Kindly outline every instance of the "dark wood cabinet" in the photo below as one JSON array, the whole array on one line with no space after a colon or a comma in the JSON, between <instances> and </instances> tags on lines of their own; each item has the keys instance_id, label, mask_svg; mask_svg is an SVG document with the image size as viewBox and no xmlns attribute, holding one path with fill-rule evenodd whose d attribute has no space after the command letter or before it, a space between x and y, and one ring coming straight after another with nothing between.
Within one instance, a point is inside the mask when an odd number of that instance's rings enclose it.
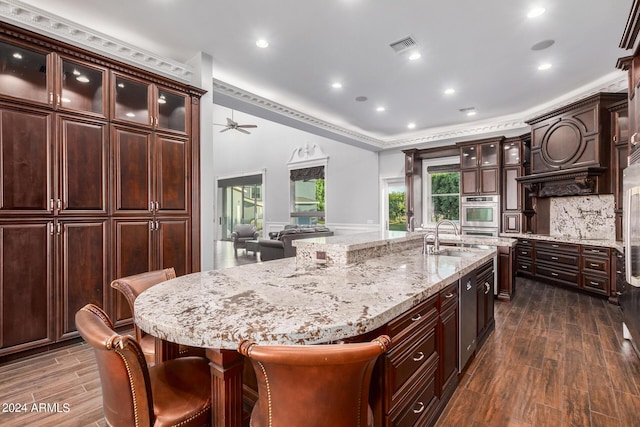
<instances>
[{"instance_id":1,"label":"dark wood cabinet","mask_svg":"<svg viewBox=\"0 0 640 427\"><path fill-rule=\"evenodd\" d=\"M492 261L478 268L476 274L477 311L476 315L477 323L477 351L488 336L491 331L495 328L494 311L494 265Z\"/></svg>"},{"instance_id":2,"label":"dark wood cabinet","mask_svg":"<svg viewBox=\"0 0 640 427\"><path fill-rule=\"evenodd\" d=\"M442 400L448 400L457 386L459 366L459 355L458 350L459 346L458 337L459 331L458 318L458 302L459 298L458 291L458 282L456 281L442 290L439 295L439 322L438 326L439 336L440 373L439 382L437 388L437 395Z\"/></svg>"},{"instance_id":3,"label":"dark wood cabinet","mask_svg":"<svg viewBox=\"0 0 640 427\"><path fill-rule=\"evenodd\" d=\"M120 326L132 321L128 305L109 285L114 278L159 268L174 267L179 276L199 269L199 115L199 99L203 91L0 22L0 258L0 357L48 346L77 336L74 323L75 312L87 303L94 303L106 308Z\"/></svg>"},{"instance_id":4,"label":"dark wood cabinet","mask_svg":"<svg viewBox=\"0 0 640 427\"><path fill-rule=\"evenodd\" d=\"M618 59L616 66L620 69L628 72L628 90L627 94L628 108L628 127L629 137L628 152L629 156L633 158L633 162L640 161L640 155L637 154L640 147L640 45L637 43L640 32L640 1L634 0L630 9L629 15L619 45L620 48L628 50L635 49L631 55Z\"/></svg>"},{"instance_id":5,"label":"dark wood cabinet","mask_svg":"<svg viewBox=\"0 0 640 427\"><path fill-rule=\"evenodd\" d=\"M502 154L502 173L501 210L502 214L501 229L501 233L520 233L524 232L525 222L524 212L526 203L525 198L525 191L523 185L516 180L525 175L525 164L529 156L529 147L530 133L517 137L508 138L503 141L501 148Z\"/></svg>"},{"instance_id":6,"label":"dark wood cabinet","mask_svg":"<svg viewBox=\"0 0 640 427\"><path fill-rule=\"evenodd\" d=\"M0 356L36 347L53 343L55 339L55 326L54 309L55 305L53 279L53 250L51 233L54 222L46 220L33 220L29 221L0 222L0 260L1 264L0 287L1 308L0 313Z\"/></svg>"},{"instance_id":7,"label":"dark wood cabinet","mask_svg":"<svg viewBox=\"0 0 640 427\"><path fill-rule=\"evenodd\" d=\"M612 192L614 196L614 208L616 227L616 240L620 241L623 240L623 172L628 164L629 142L629 119L628 102L626 99L613 105L608 109L611 113L611 125L612 143L613 147L611 164L612 188Z\"/></svg>"},{"instance_id":8,"label":"dark wood cabinet","mask_svg":"<svg viewBox=\"0 0 640 427\"><path fill-rule=\"evenodd\" d=\"M494 195L499 194L500 188L500 180L499 165L501 156L500 153L500 144L503 137L468 142L464 142L456 144L460 149L461 179L460 190L462 196L485 195Z\"/></svg>"}]
</instances>

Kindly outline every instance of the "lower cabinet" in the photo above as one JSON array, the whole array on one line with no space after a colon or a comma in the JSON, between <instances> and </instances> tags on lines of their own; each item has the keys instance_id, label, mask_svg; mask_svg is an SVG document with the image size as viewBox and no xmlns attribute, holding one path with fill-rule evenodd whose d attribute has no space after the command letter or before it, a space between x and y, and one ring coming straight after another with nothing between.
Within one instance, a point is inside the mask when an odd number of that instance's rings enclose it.
<instances>
[{"instance_id":1,"label":"lower cabinet","mask_svg":"<svg viewBox=\"0 0 640 427\"><path fill-rule=\"evenodd\" d=\"M0 356L27 350L78 336L74 321L75 312L89 302L102 306L106 306L108 293L104 288L108 275L107 251L108 243L108 219L30 220L0 224L0 296L1 306ZM28 254L28 256L16 256L16 254Z\"/></svg>"},{"instance_id":2,"label":"lower cabinet","mask_svg":"<svg viewBox=\"0 0 640 427\"><path fill-rule=\"evenodd\" d=\"M442 290L439 294L439 321L438 325L439 331L439 354L441 355L440 364L440 380L437 389L437 394L441 399L446 400L452 395L457 385L459 366L459 327L458 282L456 281Z\"/></svg>"},{"instance_id":3,"label":"lower cabinet","mask_svg":"<svg viewBox=\"0 0 640 427\"><path fill-rule=\"evenodd\" d=\"M517 273L526 277L543 280L552 283L583 290L593 294L608 296L611 302L617 302L617 271L624 269L618 263L618 259L614 254L618 252L610 248L587 245L528 239L519 239L516 249L516 265Z\"/></svg>"},{"instance_id":4,"label":"lower cabinet","mask_svg":"<svg viewBox=\"0 0 640 427\"><path fill-rule=\"evenodd\" d=\"M478 269L476 275L477 311L477 343L478 347L484 342L491 331L495 328L494 311L494 267L493 262L485 264Z\"/></svg>"}]
</instances>

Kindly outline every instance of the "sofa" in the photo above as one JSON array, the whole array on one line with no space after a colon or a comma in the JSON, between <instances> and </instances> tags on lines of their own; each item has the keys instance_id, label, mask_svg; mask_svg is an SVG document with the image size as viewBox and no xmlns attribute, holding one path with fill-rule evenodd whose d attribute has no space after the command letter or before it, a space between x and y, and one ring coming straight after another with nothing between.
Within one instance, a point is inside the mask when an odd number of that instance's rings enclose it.
<instances>
[{"instance_id":1,"label":"sofa","mask_svg":"<svg viewBox=\"0 0 640 427\"><path fill-rule=\"evenodd\" d=\"M294 257L296 254L296 249L292 244L292 240L300 239L332 236L334 233L325 227L286 226L282 231L269 233L270 239L263 238L259 240L260 257L261 261L266 261L288 257Z\"/></svg>"}]
</instances>

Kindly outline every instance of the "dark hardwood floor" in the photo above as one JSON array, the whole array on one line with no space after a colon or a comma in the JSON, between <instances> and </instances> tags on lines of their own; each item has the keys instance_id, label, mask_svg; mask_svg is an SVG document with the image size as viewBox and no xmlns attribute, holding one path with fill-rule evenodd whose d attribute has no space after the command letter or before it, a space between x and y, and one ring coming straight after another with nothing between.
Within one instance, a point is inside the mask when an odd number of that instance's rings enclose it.
<instances>
[{"instance_id":1,"label":"dark hardwood floor","mask_svg":"<svg viewBox=\"0 0 640 427\"><path fill-rule=\"evenodd\" d=\"M517 295L511 303L496 302L496 328L460 380L460 385L437 423L437 427L454 426L491 427L510 426L557 426L596 427L609 426L628 427L640 425L640 362L630 343L622 338L620 309L605 300L529 280L518 278Z\"/></svg>"},{"instance_id":2,"label":"dark hardwood floor","mask_svg":"<svg viewBox=\"0 0 640 427\"><path fill-rule=\"evenodd\" d=\"M621 339L621 310L602 299L518 278L516 298L510 303L496 301L496 328L462 377L458 389L437 423L438 427L563 426L597 427L606 426L632 427L640 425L640 361L627 341ZM42 426L103 426L100 383L92 350L84 342L53 351L0 365L0 427ZM233 261L221 254L228 253L234 260L233 250L222 244L216 268L233 265ZM238 263L255 262L255 257L238 252ZM9 412L12 404L20 404L24 412Z\"/></svg>"}]
</instances>

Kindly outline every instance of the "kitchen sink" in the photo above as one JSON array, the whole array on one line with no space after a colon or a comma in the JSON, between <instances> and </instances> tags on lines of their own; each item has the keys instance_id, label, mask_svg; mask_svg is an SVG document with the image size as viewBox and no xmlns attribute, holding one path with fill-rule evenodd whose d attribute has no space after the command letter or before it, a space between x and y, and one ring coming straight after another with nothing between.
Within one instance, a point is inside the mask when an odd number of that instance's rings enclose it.
<instances>
[{"instance_id":1,"label":"kitchen sink","mask_svg":"<svg viewBox=\"0 0 640 427\"><path fill-rule=\"evenodd\" d=\"M438 255L456 257L466 258L473 257L477 257L479 253L474 251L465 251L453 249L442 249L434 253L434 255Z\"/></svg>"}]
</instances>

